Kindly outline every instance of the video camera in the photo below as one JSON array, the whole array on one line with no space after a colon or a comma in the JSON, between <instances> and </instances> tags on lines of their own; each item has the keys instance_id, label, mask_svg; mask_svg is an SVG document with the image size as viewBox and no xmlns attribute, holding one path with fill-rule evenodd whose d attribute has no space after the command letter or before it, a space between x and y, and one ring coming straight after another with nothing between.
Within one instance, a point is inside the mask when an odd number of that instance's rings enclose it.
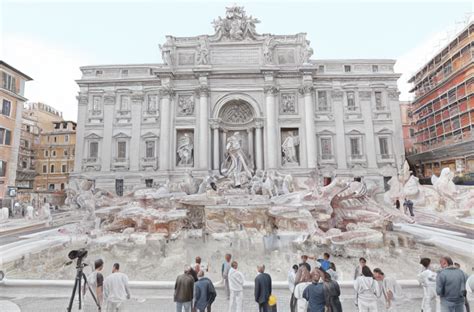
<instances>
[{"instance_id":1,"label":"video camera","mask_svg":"<svg viewBox=\"0 0 474 312\"><path fill-rule=\"evenodd\" d=\"M83 258L87 257L88 252L86 249L82 248L81 249L75 250L70 251L68 255L69 259L73 260L77 258L79 260L77 261L81 261Z\"/></svg>"}]
</instances>

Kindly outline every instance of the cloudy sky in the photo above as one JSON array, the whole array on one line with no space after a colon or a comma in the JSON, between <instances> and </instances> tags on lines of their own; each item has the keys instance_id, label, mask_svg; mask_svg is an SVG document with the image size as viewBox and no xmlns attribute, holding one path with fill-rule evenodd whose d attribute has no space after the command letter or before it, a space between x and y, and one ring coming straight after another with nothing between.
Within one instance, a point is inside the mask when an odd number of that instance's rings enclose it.
<instances>
[{"instance_id":1,"label":"cloudy sky","mask_svg":"<svg viewBox=\"0 0 474 312\"><path fill-rule=\"evenodd\" d=\"M64 112L65 119L76 120L76 97L78 89L74 80L80 78L79 66L101 64L150 63L161 62L158 44L164 42L165 35L188 36L213 33L211 22L214 18L224 15L226 6L235 2L223 1L87 1L0 0L0 58L35 79L27 84L26 95L31 101L45 102ZM290 34L306 32L314 50L313 59L352 58L383 58L398 59L396 70L404 75L399 81L402 101L408 98L406 79L461 29L472 14L473 1L401 1L397 2L385 1L263 1L240 1L236 3L245 6L247 13L262 20L257 26L258 33Z\"/></svg>"}]
</instances>

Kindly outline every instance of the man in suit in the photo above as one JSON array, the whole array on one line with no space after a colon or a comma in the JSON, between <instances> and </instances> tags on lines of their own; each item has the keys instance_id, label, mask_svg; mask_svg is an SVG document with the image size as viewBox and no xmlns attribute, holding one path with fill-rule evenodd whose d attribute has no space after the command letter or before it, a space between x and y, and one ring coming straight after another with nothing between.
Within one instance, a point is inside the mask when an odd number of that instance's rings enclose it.
<instances>
[{"instance_id":1,"label":"man in suit","mask_svg":"<svg viewBox=\"0 0 474 312\"><path fill-rule=\"evenodd\" d=\"M271 276L264 272L266 266L262 265L257 266L258 274L255 280L255 300L259 306L259 312L268 312L269 310L268 301L270 296L272 292L272 283Z\"/></svg>"},{"instance_id":2,"label":"man in suit","mask_svg":"<svg viewBox=\"0 0 474 312\"><path fill-rule=\"evenodd\" d=\"M197 275L199 280L194 284L194 307L196 310L196 312L205 312L207 307L207 312L211 312L211 306L214 301L216 297L216 291L211 280L204 276L204 271L200 270Z\"/></svg>"}]
</instances>

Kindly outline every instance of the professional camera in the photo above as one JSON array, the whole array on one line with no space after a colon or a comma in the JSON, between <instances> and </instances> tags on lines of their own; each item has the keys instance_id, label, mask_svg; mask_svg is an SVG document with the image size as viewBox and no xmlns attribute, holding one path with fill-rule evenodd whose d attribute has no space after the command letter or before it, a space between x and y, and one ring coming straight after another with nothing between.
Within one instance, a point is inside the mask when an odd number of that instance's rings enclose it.
<instances>
[{"instance_id":1,"label":"professional camera","mask_svg":"<svg viewBox=\"0 0 474 312\"><path fill-rule=\"evenodd\" d=\"M81 249L75 250L70 251L68 255L69 259L73 260L77 258L80 259L87 257L88 251L86 249L82 248Z\"/></svg>"}]
</instances>

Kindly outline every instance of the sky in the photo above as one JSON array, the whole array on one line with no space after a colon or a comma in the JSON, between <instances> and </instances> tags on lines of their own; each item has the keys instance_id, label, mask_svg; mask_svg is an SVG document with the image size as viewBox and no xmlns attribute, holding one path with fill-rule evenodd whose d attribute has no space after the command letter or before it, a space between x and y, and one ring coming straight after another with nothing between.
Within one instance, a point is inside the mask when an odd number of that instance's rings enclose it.
<instances>
[{"instance_id":1,"label":"sky","mask_svg":"<svg viewBox=\"0 0 474 312\"><path fill-rule=\"evenodd\" d=\"M159 63L162 59L157 45L165 42L165 35L190 36L214 33L211 23L214 18L225 15L225 7L235 3L245 7L247 14L257 18L262 22L256 26L259 33L287 34L306 32L314 52L312 59L332 59L385 58L397 60L396 71L402 74L399 84L402 100L409 99L407 79L417 70L461 29L472 15L474 2L470 1L368 1L243 1L239 2L221 1L112 1L108 0L96 1L87 0L83 1L0 0L0 58L33 78L32 82L27 83L25 95L31 101L46 103L63 112L66 119L77 120L77 86L75 80L81 77L80 66L99 64Z\"/></svg>"}]
</instances>

